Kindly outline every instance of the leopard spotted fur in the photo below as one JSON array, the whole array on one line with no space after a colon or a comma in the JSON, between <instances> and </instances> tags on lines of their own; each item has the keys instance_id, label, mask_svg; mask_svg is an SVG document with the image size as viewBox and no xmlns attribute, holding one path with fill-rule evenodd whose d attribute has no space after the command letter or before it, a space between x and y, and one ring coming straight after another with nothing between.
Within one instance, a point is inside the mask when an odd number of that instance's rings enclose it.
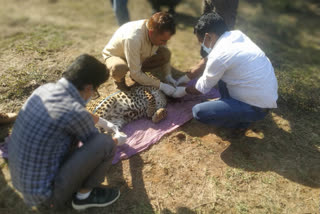
<instances>
[{"instance_id":1,"label":"leopard spotted fur","mask_svg":"<svg viewBox=\"0 0 320 214\"><path fill-rule=\"evenodd\" d=\"M153 87L147 86L136 86L131 88L129 92L118 92L105 98L101 99L87 107L89 111L90 111L103 118L111 122L117 126L119 130L126 124L132 121L145 117L151 118L154 123L158 122L165 118L167 114L165 107L166 107L167 101L165 96L160 90Z\"/></svg>"}]
</instances>

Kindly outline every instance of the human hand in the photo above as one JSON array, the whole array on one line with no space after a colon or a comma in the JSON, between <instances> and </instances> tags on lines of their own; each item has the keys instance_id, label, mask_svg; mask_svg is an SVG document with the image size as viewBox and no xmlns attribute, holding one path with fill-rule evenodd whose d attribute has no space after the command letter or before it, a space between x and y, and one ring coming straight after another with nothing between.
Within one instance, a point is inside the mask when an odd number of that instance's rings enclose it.
<instances>
[{"instance_id":1,"label":"human hand","mask_svg":"<svg viewBox=\"0 0 320 214\"><path fill-rule=\"evenodd\" d=\"M176 82L176 85L174 86L177 86L188 83L191 79L186 75L183 75L183 76L179 78Z\"/></svg>"},{"instance_id":2,"label":"human hand","mask_svg":"<svg viewBox=\"0 0 320 214\"><path fill-rule=\"evenodd\" d=\"M113 138L116 142L118 147L119 146L124 145L127 139L127 135L125 133L118 131L117 131L113 137Z\"/></svg>"},{"instance_id":3,"label":"human hand","mask_svg":"<svg viewBox=\"0 0 320 214\"><path fill-rule=\"evenodd\" d=\"M187 94L186 89L186 87L177 87L175 92L173 93L172 97L175 98L179 98L185 96Z\"/></svg>"},{"instance_id":4,"label":"human hand","mask_svg":"<svg viewBox=\"0 0 320 214\"><path fill-rule=\"evenodd\" d=\"M114 124L108 121L107 120L100 117L99 118L99 119L97 123L97 125L107 131L119 132L118 131L118 127Z\"/></svg>"},{"instance_id":5,"label":"human hand","mask_svg":"<svg viewBox=\"0 0 320 214\"><path fill-rule=\"evenodd\" d=\"M176 90L176 88L168 84L164 83L161 82L160 84L160 88L158 88L166 94L166 95L171 96L172 96L172 95Z\"/></svg>"},{"instance_id":6,"label":"human hand","mask_svg":"<svg viewBox=\"0 0 320 214\"><path fill-rule=\"evenodd\" d=\"M171 74L170 74L165 77L165 78L168 83L170 83L175 86L176 85L176 81L172 76Z\"/></svg>"}]
</instances>

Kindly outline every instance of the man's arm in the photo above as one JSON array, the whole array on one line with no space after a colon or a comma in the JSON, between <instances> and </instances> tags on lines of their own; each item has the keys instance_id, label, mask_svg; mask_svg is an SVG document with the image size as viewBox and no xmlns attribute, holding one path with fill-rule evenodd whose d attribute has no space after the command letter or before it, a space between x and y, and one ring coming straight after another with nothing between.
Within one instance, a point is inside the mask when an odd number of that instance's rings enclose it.
<instances>
[{"instance_id":1,"label":"man's arm","mask_svg":"<svg viewBox=\"0 0 320 214\"><path fill-rule=\"evenodd\" d=\"M90 112L89 112L93 119L94 123L94 124L98 124L97 123L99 120L99 116L96 115Z\"/></svg>"},{"instance_id":2,"label":"man's arm","mask_svg":"<svg viewBox=\"0 0 320 214\"><path fill-rule=\"evenodd\" d=\"M188 86L188 88L187 86L185 90L187 94L197 95L201 94L203 94L194 87L196 86Z\"/></svg>"},{"instance_id":3,"label":"man's arm","mask_svg":"<svg viewBox=\"0 0 320 214\"><path fill-rule=\"evenodd\" d=\"M175 92L173 93L172 97L177 98L183 97L184 96L188 94L197 95L201 94L201 92L197 90L194 86L190 86L186 87L182 86L181 87L177 87Z\"/></svg>"},{"instance_id":4,"label":"man's arm","mask_svg":"<svg viewBox=\"0 0 320 214\"><path fill-rule=\"evenodd\" d=\"M176 83L176 86L182 85L187 83L192 79L194 79L202 75L205 69L207 61L207 58L203 58L198 64L193 67L183 76L178 79Z\"/></svg>"},{"instance_id":5,"label":"man's arm","mask_svg":"<svg viewBox=\"0 0 320 214\"><path fill-rule=\"evenodd\" d=\"M188 78L193 79L198 77L202 74L205 69L207 61L208 60L207 57L202 59L201 59L199 63L190 69L190 72L187 73Z\"/></svg>"},{"instance_id":6,"label":"man's arm","mask_svg":"<svg viewBox=\"0 0 320 214\"><path fill-rule=\"evenodd\" d=\"M90 112L89 112L92 117L94 121L94 124L96 124L101 127L107 130L109 129L114 131L115 133L113 137L111 138L114 140L115 144L119 146L124 144L125 143L127 139L127 135L124 133L119 131L117 127L112 123Z\"/></svg>"},{"instance_id":7,"label":"man's arm","mask_svg":"<svg viewBox=\"0 0 320 214\"><path fill-rule=\"evenodd\" d=\"M126 39L124 43L124 52L128 65L130 72L131 77L137 82L142 85L152 86L158 88L160 87L160 80L153 79L145 74L145 73L141 71L142 64L141 63L140 55L141 45L138 39L135 40L134 38L132 39Z\"/></svg>"}]
</instances>

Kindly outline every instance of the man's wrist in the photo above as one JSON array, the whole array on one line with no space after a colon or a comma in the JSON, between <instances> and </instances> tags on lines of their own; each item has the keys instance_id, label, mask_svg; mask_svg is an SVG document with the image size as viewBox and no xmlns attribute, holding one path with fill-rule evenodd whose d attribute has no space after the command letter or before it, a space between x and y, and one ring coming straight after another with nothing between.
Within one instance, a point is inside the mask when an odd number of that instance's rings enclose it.
<instances>
[{"instance_id":1,"label":"man's wrist","mask_svg":"<svg viewBox=\"0 0 320 214\"><path fill-rule=\"evenodd\" d=\"M194 86L188 86L188 88L187 86L185 90L187 94L190 94L197 95L201 94L201 92L197 90Z\"/></svg>"},{"instance_id":2,"label":"man's wrist","mask_svg":"<svg viewBox=\"0 0 320 214\"><path fill-rule=\"evenodd\" d=\"M116 146L118 144L118 140L116 138L112 138Z\"/></svg>"}]
</instances>

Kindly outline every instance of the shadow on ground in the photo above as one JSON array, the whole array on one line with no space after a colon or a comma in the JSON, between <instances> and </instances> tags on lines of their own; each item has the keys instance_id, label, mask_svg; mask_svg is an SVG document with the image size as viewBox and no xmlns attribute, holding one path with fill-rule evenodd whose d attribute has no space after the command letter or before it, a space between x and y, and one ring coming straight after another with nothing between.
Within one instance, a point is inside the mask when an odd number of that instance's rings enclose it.
<instances>
[{"instance_id":1,"label":"shadow on ground","mask_svg":"<svg viewBox=\"0 0 320 214\"><path fill-rule=\"evenodd\" d=\"M275 110L271 117L270 112L264 121L260 121L252 125L251 130L251 134L241 134L235 135L233 131L228 129L211 127L206 127L207 125L194 121L191 123L198 123L182 129L191 136L196 137L201 137L211 133L215 134L224 140L231 143L221 154L221 158L229 167L238 168L248 171L265 171L273 171L286 178L292 181L309 187L320 188L320 151L316 148L319 146L318 137L316 133L317 129L316 125L310 127L310 133L303 133L303 129L299 129L299 121L308 119L302 118L298 115L283 115L281 112L286 110L285 107ZM288 121L289 128L281 127L280 121ZM277 118L282 118L277 123Z\"/></svg>"},{"instance_id":2,"label":"shadow on ground","mask_svg":"<svg viewBox=\"0 0 320 214\"><path fill-rule=\"evenodd\" d=\"M0 204L0 213L7 214L24 214L28 212L29 208L24 204L23 199L8 185L8 181L5 178L4 171L8 172L6 168L7 163L4 159L0 159L1 168L0 173L0 199L1 197Z\"/></svg>"},{"instance_id":3,"label":"shadow on ground","mask_svg":"<svg viewBox=\"0 0 320 214\"><path fill-rule=\"evenodd\" d=\"M120 188L121 196L116 206L110 208L113 212L118 213L150 213L150 214L154 213L153 209L150 203L150 200L146 191L143 176L142 171L144 164L141 156L138 154L129 159L129 170L131 178L131 181L126 181L124 174L125 168L121 162L118 163L111 168L108 174L111 176L107 176L109 184L116 187Z\"/></svg>"}]
</instances>

